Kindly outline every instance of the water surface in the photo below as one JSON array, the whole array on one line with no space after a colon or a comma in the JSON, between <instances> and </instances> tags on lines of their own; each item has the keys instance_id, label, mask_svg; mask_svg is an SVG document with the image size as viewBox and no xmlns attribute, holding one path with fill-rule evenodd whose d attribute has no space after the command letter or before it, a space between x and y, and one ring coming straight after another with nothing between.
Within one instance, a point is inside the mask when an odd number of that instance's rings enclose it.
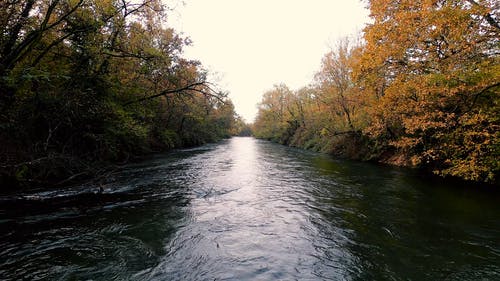
<instances>
[{"instance_id":1,"label":"water surface","mask_svg":"<svg viewBox=\"0 0 500 281\"><path fill-rule=\"evenodd\" d=\"M139 164L131 165L101 181L102 194L96 186L79 186L63 192L41 192L35 195L0 198L0 280L321 280L500 280L500 200L496 194L420 179L413 171L334 159L324 155L290 148L251 138L233 138L220 143L160 155Z\"/></svg>"}]
</instances>

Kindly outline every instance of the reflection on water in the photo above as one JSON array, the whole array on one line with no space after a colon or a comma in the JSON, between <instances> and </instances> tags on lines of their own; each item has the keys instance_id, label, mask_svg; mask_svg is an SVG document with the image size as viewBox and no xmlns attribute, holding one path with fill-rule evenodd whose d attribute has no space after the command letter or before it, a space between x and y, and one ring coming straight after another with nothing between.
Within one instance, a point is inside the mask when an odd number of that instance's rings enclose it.
<instances>
[{"instance_id":1,"label":"reflection on water","mask_svg":"<svg viewBox=\"0 0 500 281\"><path fill-rule=\"evenodd\" d=\"M234 138L222 143L173 152L127 168L104 182L104 192L77 203L51 199L40 200L44 194L1 205L0 212L0 275L7 280L27 279L158 280L500 280L500 206L497 195L428 182L405 170L332 159L324 155L303 151L249 138ZM75 187L79 191L89 187ZM13 199L3 198L3 203Z\"/></svg>"}]
</instances>

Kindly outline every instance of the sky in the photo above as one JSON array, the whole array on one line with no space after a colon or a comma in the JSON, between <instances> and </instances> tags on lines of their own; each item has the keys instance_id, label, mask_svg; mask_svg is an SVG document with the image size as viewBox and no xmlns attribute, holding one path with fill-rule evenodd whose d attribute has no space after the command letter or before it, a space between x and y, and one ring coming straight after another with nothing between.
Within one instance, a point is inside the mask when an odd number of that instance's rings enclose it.
<instances>
[{"instance_id":1,"label":"sky","mask_svg":"<svg viewBox=\"0 0 500 281\"><path fill-rule=\"evenodd\" d=\"M184 4L177 4L169 17L169 25L192 40L193 44L185 48L185 57L198 60L213 74L212 79L225 91L229 92L229 96L234 103L236 112L248 122L253 122L257 112L257 105L263 94L277 84L284 83L294 91L313 82L314 73L319 70L322 58L335 43L338 38L357 34L369 20L368 11L360 0L183 0Z\"/></svg>"}]
</instances>

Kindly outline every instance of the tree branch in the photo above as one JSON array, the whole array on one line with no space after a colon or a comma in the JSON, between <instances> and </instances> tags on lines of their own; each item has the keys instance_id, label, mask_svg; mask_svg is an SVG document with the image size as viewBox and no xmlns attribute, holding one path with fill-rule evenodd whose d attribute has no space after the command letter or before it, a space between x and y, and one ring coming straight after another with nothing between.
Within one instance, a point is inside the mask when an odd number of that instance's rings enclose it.
<instances>
[{"instance_id":1,"label":"tree branch","mask_svg":"<svg viewBox=\"0 0 500 281\"><path fill-rule=\"evenodd\" d=\"M206 97L212 97L218 99L220 102L225 103L223 99L218 95L213 93L215 93L215 91L214 90L207 86L208 82L200 82L192 83L186 86L180 88L169 90L164 90L157 94L145 97L140 98L135 100L129 101L123 104L124 106L140 102L147 100L153 99L158 97L176 93L180 93L188 91L194 91L202 94ZM210 91L205 91L198 88L197 87L199 86L205 86Z\"/></svg>"},{"instance_id":2,"label":"tree branch","mask_svg":"<svg viewBox=\"0 0 500 281\"><path fill-rule=\"evenodd\" d=\"M474 107L479 97L483 94L492 89L496 87L500 87L500 82L497 82L493 84L486 87L480 91L475 94L473 100L471 104L466 112L470 112Z\"/></svg>"}]
</instances>

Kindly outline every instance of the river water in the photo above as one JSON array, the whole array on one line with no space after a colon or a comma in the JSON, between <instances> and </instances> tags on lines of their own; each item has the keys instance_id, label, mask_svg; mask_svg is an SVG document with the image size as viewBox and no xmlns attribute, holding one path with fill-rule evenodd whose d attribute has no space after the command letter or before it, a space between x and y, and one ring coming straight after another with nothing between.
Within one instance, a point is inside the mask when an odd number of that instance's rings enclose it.
<instances>
[{"instance_id":1,"label":"river water","mask_svg":"<svg viewBox=\"0 0 500 281\"><path fill-rule=\"evenodd\" d=\"M2 197L0 203L0 280L418 280L500 280L500 202L498 194L422 179L412 171L334 159L324 155L286 147L252 138L233 138L220 143L158 155L142 163L131 165L101 181L102 192L95 186L78 186L63 192L42 192L32 195Z\"/></svg>"}]
</instances>

